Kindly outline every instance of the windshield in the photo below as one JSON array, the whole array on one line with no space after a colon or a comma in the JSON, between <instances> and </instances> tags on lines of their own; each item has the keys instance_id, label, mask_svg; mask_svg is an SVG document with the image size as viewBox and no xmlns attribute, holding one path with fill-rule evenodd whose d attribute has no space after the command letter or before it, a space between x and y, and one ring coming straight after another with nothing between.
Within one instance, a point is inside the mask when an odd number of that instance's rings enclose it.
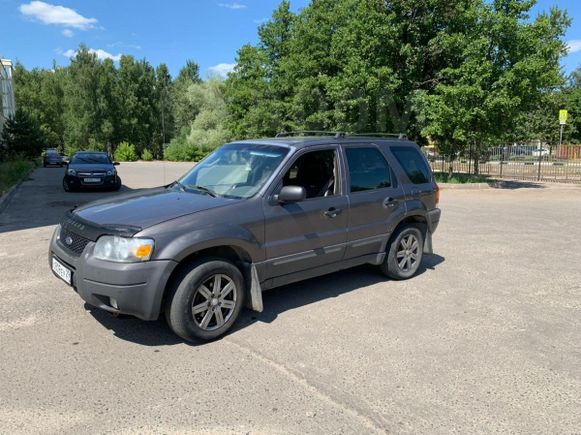
<instances>
[{"instance_id":1,"label":"windshield","mask_svg":"<svg viewBox=\"0 0 581 435\"><path fill-rule=\"evenodd\" d=\"M248 198L254 195L261 188L274 172L288 153L288 149L278 146L246 144L230 144L219 148L203 160L179 180L179 184L186 189L198 190L203 193L235 198Z\"/></svg>"},{"instance_id":2,"label":"windshield","mask_svg":"<svg viewBox=\"0 0 581 435\"><path fill-rule=\"evenodd\" d=\"M71 164L111 164L110 160L108 156L104 154L77 154L79 155L74 155L71 161Z\"/></svg>"}]
</instances>

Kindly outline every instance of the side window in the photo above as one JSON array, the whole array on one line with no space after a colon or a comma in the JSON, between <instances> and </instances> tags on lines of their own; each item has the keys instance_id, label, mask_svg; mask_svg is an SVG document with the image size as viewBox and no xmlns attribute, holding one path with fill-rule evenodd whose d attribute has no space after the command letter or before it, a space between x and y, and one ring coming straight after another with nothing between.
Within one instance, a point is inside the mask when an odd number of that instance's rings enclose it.
<instances>
[{"instance_id":1,"label":"side window","mask_svg":"<svg viewBox=\"0 0 581 435\"><path fill-rule=\"evenodd\" d=\"M421 184L431 182L431 173L424 159L419 152L419 151L411 147L392 147L391 149L396 158L408 176L411 182L415 184Z\"/></svg>"},{"instance_id":2,"label":"side window","mask_svg":"<svg viewBox=\"0 0 581 435\"><path fill-rule=\"evenodd\" d=\"M357 192L385 188L391 186L390 169L385 159L381 153L377 148L349 147L345 149L349 169L351 186L350 187L350 192Z\"/></svg>"},{"instance_id":3,"label":"side window","mask_svg":"<svg viewBox=\"0 0 581 435\"><path fill-rule=\"evenodd\" d=\"M308 198L313 198L334 195L338 193L338 189L339 183L335 183L338 175L337 166L336 150L329 150L313 151L302 155L292 165L283 178L283 186L291 185L304 187Z\"/></svg>"}]
</instances>

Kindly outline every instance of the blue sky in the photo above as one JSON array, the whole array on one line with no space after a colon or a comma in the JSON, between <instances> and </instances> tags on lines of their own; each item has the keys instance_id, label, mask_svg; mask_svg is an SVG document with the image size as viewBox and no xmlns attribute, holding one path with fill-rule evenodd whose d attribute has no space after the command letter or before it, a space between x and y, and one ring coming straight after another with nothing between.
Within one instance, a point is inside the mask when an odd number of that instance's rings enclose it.
<instances>
[{"instance_id":1,"label":"blue sky","mask_svg":"<svg viewBox=\"0 0 581 435\"><path fill-rule=\"evenodd\" d=\"M188 57L200 64L202 77L212 73L223 73L234 65L237 49L245 43L255 43L257 39L257 26L269 17L278 4L279 0L167 0L161 3L144 0L100 0L96 1L64 0L26 1L20 0L0 0L0 56L21 61L27 68L38 67L50 67L54 58L58 64L67 65L69 57L81 42L97 52L100 57L111 56L115 59L121 54L130 54L138 58L146 58L154 65L165 62L175 76ZM563 60L564 71L569 72L581 64L581 0L539 0L533 11L533 15L554 5L567 9L574 21L566 36L571 48L570 54ZM306 6L310 0L290 0L295 11Z\"/></svg>"}]
</instances>

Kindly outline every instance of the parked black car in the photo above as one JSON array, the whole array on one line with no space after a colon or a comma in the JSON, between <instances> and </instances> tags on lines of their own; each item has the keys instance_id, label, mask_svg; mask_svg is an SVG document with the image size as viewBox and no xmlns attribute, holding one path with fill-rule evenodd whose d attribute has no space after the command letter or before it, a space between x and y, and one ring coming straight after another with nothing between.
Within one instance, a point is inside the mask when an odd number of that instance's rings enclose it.
<instances>
[{"instance_id":1,"label":"parked black car","mask_svg":"<svg viewBox=\"0 0 581 435\"><path fill-rule=\"evenodd\" d=\"M102 152L83 151L75 153L67 165L67 169L63 181L63 189L68 192L81 189L93 189L97 188L102 189L119 190L121 186L121 180L117 173L115 166L120 164L117 162L113 162L106 153Z\"/></svg>"},{"instance_id":2,"label":"parked black car","mask_svg":"<svg viewBox=\"0 0 581 435\"><path fill-rule=\"evenodd\" d=\"M48 261L52 270L90 304L113 313L123 313L154 321L163 311L172 330L185 339L213 339L225 333L235 322L246 300L253 310L263 311L262 292L271 288L367 263L377 265L391 279L408 279L418 272L424 253L432 253L432 236L440 221L439 191L427 162L416 144L405 139L347 136L340 134L321 137L288 137L234 142L219 148L177 181L165 187L137 191L80 207L67 213L55 231L50 244Z\"/></svg>"},{"instance_id":3,"label":"parked black car","mask_svg":"<svg viewBox=\"0 0 581 435\"><path fill-rule=\"evenodd\" d=\"M57 166L62 167L65 165L65 161L60 153L55 149L49 149L44 152L43 158L43 167L53 166Z\"/></svg>"}]
</instances>

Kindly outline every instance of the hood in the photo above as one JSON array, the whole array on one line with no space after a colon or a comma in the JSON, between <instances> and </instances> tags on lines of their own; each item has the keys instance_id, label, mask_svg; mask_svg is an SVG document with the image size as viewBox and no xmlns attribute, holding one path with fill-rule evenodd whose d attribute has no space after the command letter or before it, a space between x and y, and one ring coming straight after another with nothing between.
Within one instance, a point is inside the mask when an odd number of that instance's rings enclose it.
<instances>
[{"instance_id":1,"label":"hood","mask_svg":"<svg viewBox=\"0 0 581 435\"><path fill-rule=\"evenodd\" d=\"M142 190L115 197L113 200L107 199L87 204L74 210L73 214L78 216L85 220L101 226L130 226L142 229L173 219L190 214L240 201L236 199L230 199L189 192L183 192L171 189L160 188Z\"/></svg>"},{"instance_id":2,"label":"hood","mask_svg":"<svg viewBox=\"0 0 581 435\"><path fill-rule=\"evenodd\" d=\"M73 169L78 172L99 172L104 171L113 170L114 166L111 164L69 164L67 169Z\"/></svg>"}]
</instances>

